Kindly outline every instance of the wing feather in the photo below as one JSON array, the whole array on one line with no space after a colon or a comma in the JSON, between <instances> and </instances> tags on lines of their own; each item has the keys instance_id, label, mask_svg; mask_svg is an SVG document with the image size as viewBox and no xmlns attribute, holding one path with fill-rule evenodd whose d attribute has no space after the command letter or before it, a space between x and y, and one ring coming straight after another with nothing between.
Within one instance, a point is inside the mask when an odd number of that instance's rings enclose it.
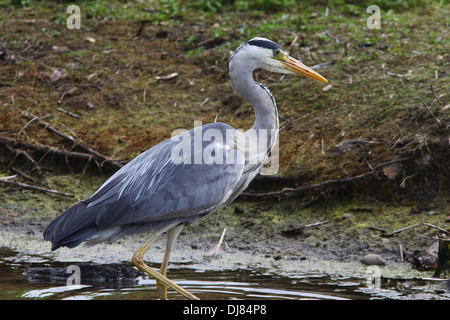
<instances>
[{"instance_id":1,"label":"wing feather","mask_svg":"<svg viewBox=\"0 0 450 320\"><path fill-rule=\"evenodd\" d=\"M75 246L96 232L120 226L132 226L136 229L142 229L142 225L164 225L164 221L177 221L186 222L197 219L201 215L211 212L224 203L231 196L235 187L241 179L244 168L244 158L240 151L229 148L225 142L225 131L233 127L221 123L214 123L200 127L204 130L213 128L222 132L224 141L202 142L201 148L194 148L194 129L187 132L184 137L191 140L190 161L179 163L173 160L173 150L179 141L175 139L169 139L144 152L126 165L112 176L89 198L74 205L48 226L44 233L44 238L53 242L53 248L62 245ZM215 152L222 152L222 163L194 163L195 153L204 151L210 143L217 143L216 148L209 148Z\"/></svg>"}]
</instances>

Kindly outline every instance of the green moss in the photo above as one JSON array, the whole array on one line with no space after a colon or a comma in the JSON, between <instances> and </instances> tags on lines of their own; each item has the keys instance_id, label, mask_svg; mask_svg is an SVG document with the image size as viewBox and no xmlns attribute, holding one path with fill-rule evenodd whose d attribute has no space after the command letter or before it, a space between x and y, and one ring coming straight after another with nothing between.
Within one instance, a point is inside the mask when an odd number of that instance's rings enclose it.
<instances>
[{"instance_id":1,"label":"green moss","mask_svg":"<svg viewBox=\"0 0 450 320\"><path fill-rule=\"evenodd\" d=\"M72 194L76 197L70 197L20 188L13 186L4 187L4 192L0 193L0 203L2 203L0 214L0 218L3 222L12 219L18 222L31 219L47 219L56 217L73 204L74 202L82 200L93 194L108 177L104 175L92 174L87 174L82 177L78 174L58 174L46 175L42 182L41 187L47 189L51 189Z\"/></svg>"}]
</instances>

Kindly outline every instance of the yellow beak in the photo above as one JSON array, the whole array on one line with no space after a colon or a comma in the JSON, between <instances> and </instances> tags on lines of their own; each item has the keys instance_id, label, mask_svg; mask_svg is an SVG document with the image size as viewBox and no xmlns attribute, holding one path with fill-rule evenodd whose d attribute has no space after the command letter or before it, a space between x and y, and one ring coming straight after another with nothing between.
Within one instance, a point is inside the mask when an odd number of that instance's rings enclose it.
<instances>
[{"instance_id":1,"label":"yellow beak","mask_svg":"<svg viewBox=\"0 0 450 320\"><path fill-rule=\"evenodd\" d=\"M286 55L285 59L281 60L283 64L284 68L285 68L290 71L308 78L311 78L322 82L327 83L328 81L318 73L313 70L300 62L300 61L297 60Z\"/></svg>"}]
</instances>

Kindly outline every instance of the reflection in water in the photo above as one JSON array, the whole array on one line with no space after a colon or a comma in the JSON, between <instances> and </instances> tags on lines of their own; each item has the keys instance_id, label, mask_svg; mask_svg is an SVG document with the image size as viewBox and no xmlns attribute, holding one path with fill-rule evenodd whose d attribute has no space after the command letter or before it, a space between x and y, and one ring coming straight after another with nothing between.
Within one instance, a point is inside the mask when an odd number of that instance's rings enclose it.
<instances>
[{"instance_id":1,"label":"reflection in water","mask_svg":"<svg viewBox=\"0 0 450 320\"><path fill-rule=\"evenodd\" d=\"M287 300L310 299L331 300L354 299L450 299L450 295L442 290L428 287L420 287L412 285L407 288L382 288L378 289L367 287L367 279L353 277L332 275L321 273L298 274L294 277L270 273L265 269L240 269L216 271L203 271L199 272L185 265L178 265L169 270L170 278L203 300ZM66 300L115 299L148 300L158 299L155 279L139 278L136 284L109 285L94 283L68 286L64 283L36 282L29 282L24 274L29 267L66 267L71 263L56 263L37 256L21 256L12 251L0 248L0 299L51 299ZM185 299L175 292L169 289L169 299Z\"/></svg>"},{"instance_id":2,"label":"reflection in water","mask_svg":"<svg viewBox=\"0 0 450 320\"><path fill-rule=\"evenodd\" d=\"M221 281L195 281L181 280L176 282L202 299L207 300L232 299L248 300L255 299L325 299L339 300L344 298L337 296L329 295L318 293L286 290L270 288L261 288L258 283L253 283ZM36 289L27 291L16 298L40 299L69 299L74 300L97 299L108 299L120 297L122 299L158 299L156 292L156 283L154 280L142 279L138 285L132 287L116 288L108 288L94 287L88 285L59 286L40 289ZM169 298L174 299L183 299L183 297L172 291Z\"/></svg>"},{"instance_id":3,"label":"reflection in water","mask_svg":"<svg viewBox=\"0 0 450 320\"><path fill-rule=\"evenodd\" d=\"M22 298L42 298L51 297L56 294L70 291L75 290L79 290L88 287L90 287L90 285L72 285L70 286L63 286L53 287L42 289L32 290L28 291L21 295Z\"/></svg>"}]
</instances>

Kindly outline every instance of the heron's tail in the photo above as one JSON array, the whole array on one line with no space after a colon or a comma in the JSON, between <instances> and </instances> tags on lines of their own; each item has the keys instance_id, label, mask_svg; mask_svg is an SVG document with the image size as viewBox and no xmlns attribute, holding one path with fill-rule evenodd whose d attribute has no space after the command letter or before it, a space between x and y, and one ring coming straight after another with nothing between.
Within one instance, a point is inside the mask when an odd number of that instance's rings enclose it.
<instances>
[{"instance_id":1,"label":"heron's tail","mask_svg":"<svg viewBox=\"0 0 450 320\"><path fill-rule=\"evenodd\" d=\"M96 225L94 216L90 214L87 204L82 201L80 201L68 209L60 216L51 222L44 231L43 234L44 240L51 241L52 245L51 251L53 251L63 246L71 248L75 247L82 243L85 240L97 232L98 226Z\"/></svg>"}]
</instances>

